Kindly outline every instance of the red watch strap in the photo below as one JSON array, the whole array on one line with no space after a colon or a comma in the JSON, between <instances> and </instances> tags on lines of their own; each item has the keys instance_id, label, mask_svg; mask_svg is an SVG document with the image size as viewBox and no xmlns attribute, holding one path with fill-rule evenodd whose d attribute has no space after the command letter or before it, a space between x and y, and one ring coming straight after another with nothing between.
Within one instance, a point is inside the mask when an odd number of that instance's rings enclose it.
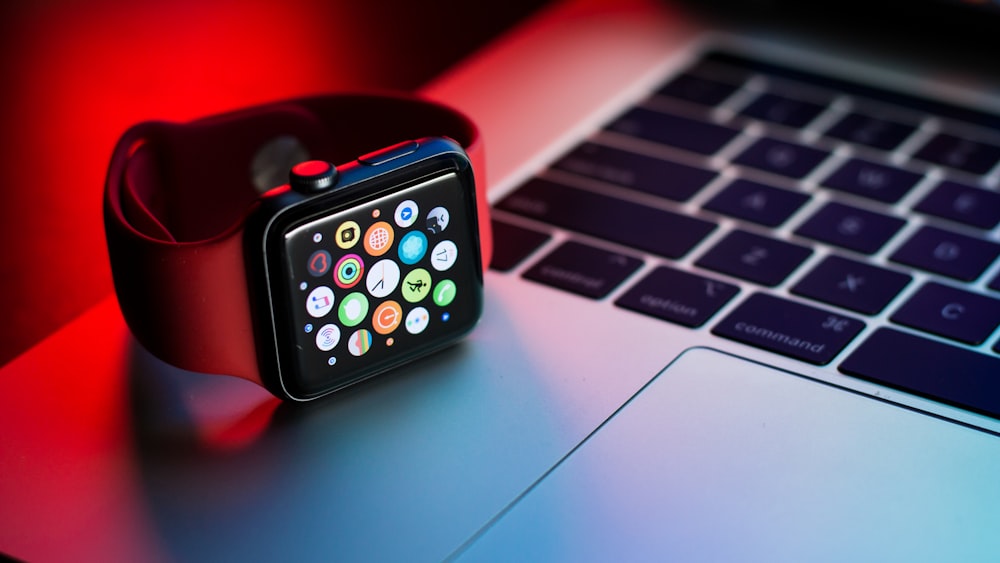
<instances>
[{"instance_id":1,"label":"red watch strap","mask_svg":"<svg viewBox=\"0 0 1000 563\"><path fill-rule=\"evenodd\" d=\"M448 136L465 147L475 173L483 266L489 263L492 247L482 141L474 124L460 113L444 105L405 95L348 94L312 97L265 105L183 124L145 122L132 127L122 136L111 157L105 191L105 225L116 293L124 316L137 341L160 359L186 370L234 375L260 383L243 252L243 224L259 196L251 180L251 162L261 146L279 136L292 136L307 149L308 157L341 163L403 140L432 136Z\"/></svg>"}]
</instances>

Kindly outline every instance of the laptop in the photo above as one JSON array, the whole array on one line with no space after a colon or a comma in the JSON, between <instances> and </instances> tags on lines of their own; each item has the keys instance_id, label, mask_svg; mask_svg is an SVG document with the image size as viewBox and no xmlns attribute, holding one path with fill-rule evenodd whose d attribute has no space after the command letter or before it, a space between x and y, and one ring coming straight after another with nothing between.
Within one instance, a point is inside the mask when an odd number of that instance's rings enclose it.
<instances>
[{"instance_id":1,"label":"laptop","mask_svg":"<svg viewBox=\"0 0 1000 563\"><path fill-rule=\"evenodd\" d=\"M580 1L554 3L426 87L423 93L465 109L484 130L496 247L488 273L484 317L466 342L395 373L307 406L277 406L247 381L183 372L161 363L130 341L113 351L69 348L109 372L91 385L126 406L127 437L109 427L76 429L100 447L59 458L71 475L0 544L11 555L32 559L420 561L624 560L739 561L995 561L1000 553L1000 125L1000 76L987 74L992 57L959 57L998 16L992 4L908 3L899 26L863 25L871 6L809 6L828 26L809 26L766 3L735 11L726 3ZM69 346L97 327L124 327L113 301L75 322L56 337ZM959 36L929 31L917 14L932 14L942 26L973 11ZM70 359L38 353L37 362L70 368ZM41 489L40 467L21 483L26 491ZM925 35L921 42L895 34L915 27Z\"/></svg>"}]
</instances>

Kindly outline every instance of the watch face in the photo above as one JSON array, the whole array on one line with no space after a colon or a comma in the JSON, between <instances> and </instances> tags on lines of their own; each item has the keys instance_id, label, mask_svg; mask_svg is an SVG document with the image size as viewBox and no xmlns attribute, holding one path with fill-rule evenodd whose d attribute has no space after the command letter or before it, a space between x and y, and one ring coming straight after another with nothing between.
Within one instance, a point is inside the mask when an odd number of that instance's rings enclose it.
<instances>
[{"instance_id":1,"label":"watch face","mask_svg":"<svg viewBox=\"0 0 1000 563\"><path fill-rule=\"evenodd\" d=\"M299 223L285 231L280 277L284 283L272 285L275 313L281 307L285 314L275 314L278 361L283 384L290 395L300 398L312 397L365 378L452 341L470 330L478 319L482 305L482 281L474 219L475 208L456 173L446 173L353 207Z\"/></svg>"}]
</instances>

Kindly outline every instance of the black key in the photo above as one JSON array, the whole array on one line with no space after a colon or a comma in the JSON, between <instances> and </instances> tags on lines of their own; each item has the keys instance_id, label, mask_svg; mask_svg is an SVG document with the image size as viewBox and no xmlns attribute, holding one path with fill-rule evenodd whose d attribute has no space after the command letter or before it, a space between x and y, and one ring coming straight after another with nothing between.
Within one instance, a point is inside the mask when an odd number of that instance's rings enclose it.
<instances>
[{"instance_id":1,"label":"black key","mask_svg":"<svg viewBox=\"0 0 1000 563\"><path fill-rule=\"evenodd\" d=\"M841 372L1000 419L1000 359L892 329L881 328L865 340L838 368Z\"/></svg>"},{"instance_id":2,"label":"black key","mask_svg":"<svg viewBox=\"0 0 1000 563\"><path fill-rule=\"evenodd\" d=\"M897 91L888 90L849 80L834 78L826 74L819 74L794 68L773 64L727 52L712 52L707 54L703 60L706 66L713 64L726 65L727 71L738 72L751 72L778 77L852 95L861 98L878 101L888 105L903 107L924 114L931 114L953 120L961 121L1000 132L1000 115L972 109L966 105L955 105Z\"/></svg>"},{"instance_id":3,"label":"black key","mask_svg":"<svg viewBox=\"0 0 1000 563\"><path fill-rule=\"evenodd\" d=\"M494 245L490 268L499 271L505 272L511 270L536 249L551 238L550 235L510 224L502 221L492 220L492 229Z\"/></svg>"},{"instance_id":4,"label":"black key","mask_svg":"<svg viewBox=\"0 0 1000 563\"><path fill-rule=\"evenodd\" d=\"M655 195L676 201L686 201L714 178L718 173L705 169L686 165L591 143L585 143L554 164L555 168L583 175Z\"/></svg>"},{"instance_id":5,"label":"black key","mask_svg":"<svg viewBox=\"0 0 1000 563\"><path fill-rule=\"evenodd\" d=\"M791 289L793 293L869 315L873 315L881 311L913 279L909 275L836 256L829 256Z\"/></svg>"},{"instance_id":6,"label":"black key","mask_svg":"<svg viewBox=\"0 0 1000 563\"><path fill-rule=\"evenodd\" d=\"M943 181L915 207L916 211L987 230L994 228L1000 221L1000 193L990 191L950 181Z\"/></svg>"},{"instance_id":7,"label":"black key","mask_svg":"<svg viewBox=\"0 0 1000 563\"><path fill-rule=\"evenodd\" d=\"M564 243L525 272L523 277L594 299L601 299L643 264L638 258L601 249L573 241L569 241Z\"/></svg>"},{"instance_id":8,"label":"black key","mask_svg":"<svg viewBox=\"0 0 1000 563\"><path fill-rule=\"evenodd\" d=\"M860 320L790 301L767 294L753 294L711 330L714 334L818 365L829 363L866 325Z\"/></svg>"},{"instance_id":9,"label":"black key","mask_svg":"<svg viewBox=\"0 0 1000 563\"><path fill-rule=\"evenodd\" d=\"M924 285L899 309L891 316L891 320L897 323L969 344L982 344L1000 323L1000 301L982 295L969 292L932 282Z\"/></svg>"},{"instance_id":10,"label":"black key","mask_svg":"<svg viewBox=\"0 0 1000 563\"><path fill-rule=\"evenodd\" d=\"M793 178L800 179L807 175L828 156L829 152L795 143L783 141L771 138L761 138L734 159L735 163L747 166Z\"/></svg>"},{"instance_id":11,"label":"black key","mask_svg":"<svg viewBox=\"0 0 1000 563\"><path fill-rule=\"evenodd\" d=\"M608 126L609 130L706 155L714 154L738 134L738 129L710 122L642 108L633 108Z\"/></svg>"},{"instance_id":12,"label":"black key","mask_svg":"<svg viewBox=\"0 0 1000 563\"><path fill-rule=\"evenodd\" d=\"M738 89L737 85L718 81L690 74L685 73L676 77L658 90L659 94L709 106L715 106L719 104L731 95Z\"/></svg>"},{"instance_id":13,"label":"black key","mask_svg":"<svg viewBox=\"0 0 1000 563\"><path fill-rule=\"evenodd\" d=\"M877 251L905 225L905 220L865 210L835 202L830 202L813 215L794 232L799 235L865 254L872 254Z\"/></svg>"},{"instance_id":14,"label":"black key","mask_svg":"<svg viewBox=\"0 0 1000 563\"><path fill-rule=\"evenodd\" d=\"M893 150L915 131L916 127L859 113L853 112L843 118L826 132L827 136L888 151Z\"/></svg>"},{"instance_id":15,"label":"black key","mask_svg":"<svg viewBox=\"0 0 1000 563\"><path fill-rule=\"evenodd\" d=\"M810 122L824 110L824 106L819 104L795 99L771 93L764 93L759 96L743 109L740 114L749 117L796 128L802 128Z\"/></svg>"},{"instance_id":16,"label":"black key","mask_svg":"<svg viewBox=\"0 0 1000 563\"><path fill-rule=\"evenodd\" d=\"M739 287L705 277L662 266L654 270L615 302L619 306L689 327L697 327L702 325L734 296L739 292Z\"/></svg>"},{"instance_id":17,"label":"black key","mask_svg":"<svg viewBox=\"0 0 1000 563\"><path fill-rule=\"evenodd\" d=\"M695 264L702 267L772 287L779 284L807 258L812 254L811 249L783 241L765 237L741 230L734 230L701 257Z\"/></svg>"},{"instance_id":18,"label":"black key","mask_svg":"<svg viewBox=\"0 0 1000 563\"><path fill-rule=\"evenodd\" d=\"M992 169L1000 159L1000 146L974 141L946 133L939 133L922 147L913 157L919 159L975 174L984 174Z\"/></svg>"},{"instance_id":19,"label":"black key","mask_svg":"<svg viewBox=\"0 0 1000 563\"><path fill-rule=\"evenodd\" d=\"M703 239L716 227L713 223L683 215L536 178L532 180L498 203L498 208L550 223L557 226L671 258L680 258Z\"/></svg>"},{"instance_id":20,"label":"black key","mask_svg":"<svg viewBox=\"0 0 1000 563\"><path fill-rule=\"evenodd\" d=\"M707 203L704 208L720 213L774 228L782 223L808 201L809 196L800 192L794 192L743 179L737 179Z\"/></svg>"},{"instance_id":21,"label":"black key","mask_svg":"<svg viewBox=\"0 0 1000 563\"><path fill-rule=\"evenodd\" d=\"M849 160L822 182L825 187L887 203L894 203L900 200L923 177L919 174L891 166L855 158Z\"/></svg>"},{"instance_id":22,"label":"black key","mask_svg":"<svg viewBox=\"0 0 1000 563\"><path fill-rule=\"evenodd\" d=\"M1000 244L995 243L929 226L924 226L891 256L892 261L965 281L975 281L1000 253Z\"/></svg>"}]
</instances>

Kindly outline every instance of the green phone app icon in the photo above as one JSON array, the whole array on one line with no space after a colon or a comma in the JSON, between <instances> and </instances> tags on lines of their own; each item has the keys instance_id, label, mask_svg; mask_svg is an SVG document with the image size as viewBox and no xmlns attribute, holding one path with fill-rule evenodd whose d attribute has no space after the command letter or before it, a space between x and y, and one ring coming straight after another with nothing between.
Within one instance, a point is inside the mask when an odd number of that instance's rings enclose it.
<instances>
[{"instance_id":1,"label":"green phone app icon","mask_svg":"<svg viewBox=\"0 0 1000 563\"><path fill-rule=\"evenodd\" d=\"M456 284L452 280L446 279L441 281L434 287L433 294L433 299L436 305L443 307L449 305L455 298L457 290Z\"/></svg>"}]
</instances>

